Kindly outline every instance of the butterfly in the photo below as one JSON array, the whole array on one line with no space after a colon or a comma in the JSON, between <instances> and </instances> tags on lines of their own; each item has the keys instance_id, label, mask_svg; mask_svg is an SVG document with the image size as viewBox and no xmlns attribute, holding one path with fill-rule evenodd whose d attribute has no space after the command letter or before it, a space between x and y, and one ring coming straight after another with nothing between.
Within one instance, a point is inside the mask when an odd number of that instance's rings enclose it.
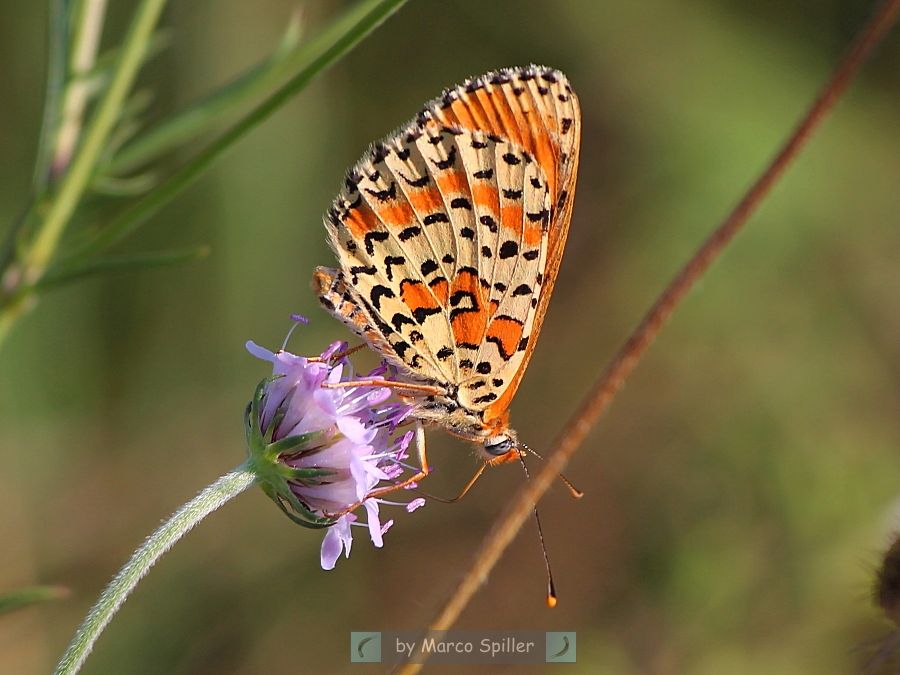
<instances>
[{"instance_id":1,"label":"butterfly","mask_svg":"<svg viewBox=\"0 0 900 675\"><path fill-rule=\"evenodd\" d=\"M342 189L324 218L328 241L338 260L338 269L318 267L312 284L322 305L397 369L396 388L417 404L412 414L420 424L422 472L414 480L428 474L421 423L438 426L478 446L488 464L518 457L517 435L509 425L509 408L535 347L560 264L571 218L579 152L581 123L578 100L564 74L551 68L532 66L498 70L462 82L427 104L413 120L373 146L347 174Z\"/></svg>"}]
</instances>

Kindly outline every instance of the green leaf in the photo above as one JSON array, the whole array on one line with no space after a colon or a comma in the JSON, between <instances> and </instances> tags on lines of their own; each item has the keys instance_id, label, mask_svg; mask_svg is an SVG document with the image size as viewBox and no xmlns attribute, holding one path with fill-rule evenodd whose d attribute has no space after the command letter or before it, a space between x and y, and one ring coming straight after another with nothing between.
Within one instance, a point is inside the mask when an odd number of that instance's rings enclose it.
<instances>
[{"instance_id":1,"label":"green leaf","mask_svg":"<svg viewBox=\"0 0 900 675\"><path fill-rule=\"evenodd\" d=\"M67 4L66 0L50 0L49 5L49 19L48 34L49 50L43 114L38 143L38 147L32 183L33 195L40 195L46 190L49 174L50 164L53 153L53 142L59 122L68 66L68 54L69 50Z\"/></svg>"},{"instance_id":2,"label":"green leaf","mask_svg":"<svg viewBox=\"0 0 900 675\"><path fill-rule=\"evenodd\" d=\"M147 253L133 255L93 259L81 264L50 269L30 290L35 289L45 291L82 278L112 273L171 266L204 258L209 255L209 246L201 246L187 249Z\"/></svg>"},{"instance_id":3,"label":"green leaf","mask_svg":"<svg viewBox=\"0 0 900 675\"><path fill-rule=\"evenodd\" d=\"M255 462L257 458L265 454L266 443L260 427L260 410L267 386L272 378L267 378L262 380L258 383L253 396L245 411L245 429L248 452L251 458L251 462Z\"/></svg>"},{"instance_id":4,"label":"green leaf","mask_svg":"<svg viewBox=\"0 0 900 675\"><path fill-rule=\"evenodd\" d=\"M72 78L71 82L87 81L91 83L91 88L97 87L105 89L118 62L122 55L122 46L115 46L106 50L97 57L94 68L78 77ZM142 66L168 48L172 42L172 31L167 28L158 28L151 36L142 57Z\"/></svg>"},{"instance_id":5,"label":"green leaf","mask_svg":"<svg viewBox=\"0 0 900 675\"><path fill-rule=\"evenodd\" d=\"M283 464L281 472L285 478L311 484L321 484L325 481L318 480L334 476L336 472L334 470L322 468L294 468Z\"/></svg>"},{"instance_id":6,"label":"green leaf","mask_svg":"<svg viewBox=\"0 0 900 675\"><path fill-rule=\"evenodd\" d=\"M250 113L202 151L192 160L106 226L89 242L73 253L71 258L81 258L103 250L125 238L199 178L234 144L275 112L316 77L359 43L385 20L405 4L408 0L369 0L356 5L313 40L304 44L301 49L302 57L295 62L296 73L287 83L266 99Z\"/></svg>"},{"instance_id":7,"label":"green leaf","mask_svg":"<svg viewBox=\"0 0 900 675\"><path fill-rule=\"evenodd\" d=\"M0 595L0 614L8 613L24 607L43 602L58 600L65 598L70 594L67 588L59 586L37 586L21 589Z\"/></svg>"},{"instance_id":8,"label":"green leaf","mask_svg":"<svg viewBox=\"0 0 900 675\"><path fill-rule=\"evenodd\" d=\"M49 171L53 153L53 143L58 125L67 69L68 35L68 20L65 0L51 0L49 4L48 17L48 58L43 110L32 180L32 193L30 203L11 224L3 238L3 242L0 246L0 272L5 271L15 258L20 235L29 223L33 221L35 204L38 200L37 196L45 191L48 183Z\"/></svg>"},{"instance_id":9,"label":"green leaf","mask_svg":"<svg viewBox=\"0 0 900 675\"><path fill-rule=\"evenodd\" d=\"M106 176L96 179L92 185L92 189L99 194L114 197L129 197L139 195L145 193L158 183L158 179L153 173L147 172L128 177L118 178L119 177Z\"/></svg>"},{"instance_id":10,"label":"green leaf","mask_svg":"<svg viewBox=\"0 0 900 675\"><path fill-rule=\"evenodd\" d=\"M273 458L277 458L281 455L301 446L309 446L313 444L320 445L330 434L325 431L316 431L303 434L286 437L268 445L266 449L266 455Z\"/></svg>"},{"instance_id":11,"label":"green leaf","mask_svg":"<svg viewBox=\"0 0 900 675\"><path fill-rule=\"evenodd\" d=\"M113 156L103 170L104 175L120 175L138 168L163 155L178 148L221 125L229 116L233 116L246 109L291 76L296 69L298 58L303 57L305 51L298 47L300 32L299 14L294 14L279 45L270 56L199 102L161 122L157 126L131 142Z\"/></svg>"},{"instance_id":12,"label":"green leaf","mask_svg":"<svg viewBox=\"0 0 900 675\"><path fill-rule=\"evenodd\" d=\"M110 134L119 118L122 105L126 99L141 66L148 43L155 30L156 24L165 5L165 0L142 0L136 10L123 42L122 53L109 84L87 123L76 152L64 175L35 236L24 255L23 263L25 279L37 279L43 276L49 261L54 255L62 235L79 205Z\"/></svg>"}]
</instances>

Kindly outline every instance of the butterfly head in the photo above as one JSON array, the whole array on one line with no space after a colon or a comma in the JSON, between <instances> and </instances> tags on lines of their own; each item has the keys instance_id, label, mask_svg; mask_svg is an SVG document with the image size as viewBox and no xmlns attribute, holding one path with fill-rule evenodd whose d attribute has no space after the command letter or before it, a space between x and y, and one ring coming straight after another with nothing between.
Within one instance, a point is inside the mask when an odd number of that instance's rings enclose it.
<instances>
[{"instance_id":1,"label":"butterfly head","mask_svg":"<svg viewBox=\"0 0 900 675\"><path fill-rule=\"evenodd\" d=\"M514 431L510 429L507 429L502 432L485 439L482 449L484 457L489 464L494 465L503 463L518 458L520 454L518 446L518 440Z\"/></svg>"}]
</instances>

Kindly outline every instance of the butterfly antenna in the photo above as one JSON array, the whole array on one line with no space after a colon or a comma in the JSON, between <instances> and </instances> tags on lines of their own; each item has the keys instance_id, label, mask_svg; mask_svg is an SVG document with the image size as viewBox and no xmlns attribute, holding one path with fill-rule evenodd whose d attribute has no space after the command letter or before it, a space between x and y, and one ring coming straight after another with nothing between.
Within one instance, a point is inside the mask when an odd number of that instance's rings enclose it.
<instances>
[{"instance_id":1,"label":"butterfly antenna","mask_svg":"<svg viewBox=\"0 0 900 675\"><path fill-rule=\"evenodd\" d=\"M542 528L537 506L535 505L533 510L546 570L547 578L547 591L546 602L548 607L552 608L556 606L558 600L557 596L548 554L542 530ZM526 476L526 479L530 479L530 474L524 460L524 453L519 452L519 458Z\"/></svg>"},{"instance_id":2,"label":"butterfly antenna","mask_svg":"<svg viewBox=\"0 0 900 675\"><path fill-rule=\"evenodd\" d=\"M580 499L584 496L584 492L579 489L562 473L558 473L559 478L562 480L569 490L572 496L576 499ZM522 442L518 442L518 446L541 460L545 459L541 455Z\"/></svg>"}]
</instances>

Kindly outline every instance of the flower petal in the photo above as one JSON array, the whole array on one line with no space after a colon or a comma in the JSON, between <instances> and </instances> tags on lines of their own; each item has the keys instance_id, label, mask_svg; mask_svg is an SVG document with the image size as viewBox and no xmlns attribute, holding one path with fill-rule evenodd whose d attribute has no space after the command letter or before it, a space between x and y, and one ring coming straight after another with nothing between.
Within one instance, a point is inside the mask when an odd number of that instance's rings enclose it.
<instances>
[{"instance_id":1,"label":"flower petal","mask_svg":"<svg viewBox=\"0 0 900 675\"><path fill-rule=\"evenodd\" d=\"M380 548L383 546L382 530L379 515L379 509L378 504L375 499L370 499L363 502L367 512L367 519L370 536L375 547Z\"/></svg>"},{"instance_id":2,"label":"flower petal","mask_svg":"<svg viewBox=\"0 0 900 675\"><path fill-rule=\"evenodd\" d=\"M341 538L335 525L328 529L322 542L320 554L320 561L321 567L325 570L332 570L335 566L337 559L339 558L343 548Z\"/></svg>"},{"instance_id":3,"label":"flower petal","mask_svg":"<svg viewBox=\"0 0 900 675\"><path fill-rule=\"evenodd\" d=\"M425 499L420 497L412 500L406 506L407 513L411 513L425 505Z\"/></svg>"}]
</instances>

